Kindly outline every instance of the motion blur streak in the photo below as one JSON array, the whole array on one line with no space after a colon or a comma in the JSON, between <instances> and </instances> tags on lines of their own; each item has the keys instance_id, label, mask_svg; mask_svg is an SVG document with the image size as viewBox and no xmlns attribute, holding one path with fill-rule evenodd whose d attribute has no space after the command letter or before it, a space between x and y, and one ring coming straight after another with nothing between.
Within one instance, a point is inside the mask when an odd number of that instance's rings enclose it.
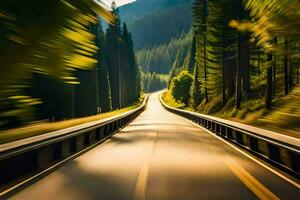
<instances>
[{"instance_id":1,"label":"motion blur streak","mask_svg":"<svg viewBox=\"0 0 300 200\"><path fill-rule=\"evenodd\" d=\"M41 103L39 99L35 99L28 96L24 95L24 91L29 84L29 79L35 73L52 76L70 84L79 83L73 76L75 69L91 69L97 62L92 56L97 52L97 48L94 44L94 35L90 33L89 26L98 20L97 15L101 16L109 22L113 22L114 16L95 1L90 0L3 0L0 3L0 58L1 62L0 67L0 128L3 126L17 125L20 123L30 121L34 105Z\"/></svg>"},{"instance_id":2,"label":"motion blur streak","mask_svg":"<svg viewBox=\"0 0 300 200\"><path fill-rule=\"evenodd\" d=\"M255 179L265 188L281 199L297 199L300 194L298 189L284 180L259 165L255 162L191 123L163 109L158 100L158 92L150 96L148 107L139 117L120 132L101 145L72 161L33 184L11 196L11 199L20 199L24 200L39 199L106 199L131 200L136 198L154 200L163 200L170 199L174 200L215 199L257 199L256 195L241 181L227 164L224 158L229 158L241 169ZM136 194L137 187L139 188Z\"/></svg>"}]
</instances>

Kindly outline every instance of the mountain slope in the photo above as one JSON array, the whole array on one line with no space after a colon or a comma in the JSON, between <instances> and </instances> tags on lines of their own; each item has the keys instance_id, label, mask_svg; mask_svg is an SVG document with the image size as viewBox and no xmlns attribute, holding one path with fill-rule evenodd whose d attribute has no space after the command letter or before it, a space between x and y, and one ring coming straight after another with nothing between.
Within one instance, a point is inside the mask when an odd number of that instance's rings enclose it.
<instances>
[{"instance_id":1,"label":"mountain slope","mask_svg":"<svg viewBox=\"0 0 300 200\"><path fill-rule=\"evenodd\" d=\"M121 19L127 23L129 29L132 33L134 39L135 49L139 50L140 49L152 47L153 45L157 45L164 44L170 42L172 38L177 37L183 32L188 32L191 26L191 0L138 0L130 4L125 5L119 8L120 12L119 12Z\"/></svg>"}]
</instances>

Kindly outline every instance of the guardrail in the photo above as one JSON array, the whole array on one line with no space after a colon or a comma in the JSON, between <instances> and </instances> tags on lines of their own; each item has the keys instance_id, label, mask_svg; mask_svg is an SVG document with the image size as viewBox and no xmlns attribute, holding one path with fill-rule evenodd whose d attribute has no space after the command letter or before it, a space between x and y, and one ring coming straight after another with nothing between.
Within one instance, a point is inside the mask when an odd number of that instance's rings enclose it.
<instances>
[{"instance_id":1,"label":"guardrail","mask_svg":"<svg viewBox=\"0 0 300 200\"><path fill-rule=\"evenodd\" d=\"M178 109L171 107L164 103L160 94L160 101L163 106L169 111L175 114L179 115L192 121L208 129L217 135L231 142L268 161L272 164L277 166L294 175L299 178L300 176L300 140L296 138L291 137L280 134L262 129L218 118L193 112Z\"/></svg>"},{"instance_id":2,"label":"guardrail","mask_svg":"<svg viewBox=\"0 0 300 200\"><path fill-rule=\"evenodd\" d=\"M0 186L4 186L13 181L19 180L29 175L37 174L39 172L46 169L52 165L77 153L83 151L89 147L98 143L109 137L134 119L146 108L148 98L148 94L141 105L137 108L131 111L109 118L76 126L69 128L29 138L0 145Z\"/></svg>"}]
</instances>

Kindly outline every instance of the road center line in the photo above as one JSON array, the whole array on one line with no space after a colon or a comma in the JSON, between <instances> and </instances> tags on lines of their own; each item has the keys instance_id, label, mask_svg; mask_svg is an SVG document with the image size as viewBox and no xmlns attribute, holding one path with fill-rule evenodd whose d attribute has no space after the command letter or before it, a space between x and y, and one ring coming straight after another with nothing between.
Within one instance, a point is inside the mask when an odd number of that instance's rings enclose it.
<instances>
[{"instance_id":1,"label":"road center line","mask_svg":"<svg viewBox=\"0 0 300 200\"><path fill-rule=\"evenodd\" d=\"M261 183L256 179L249 173L243 168L239 165L232 159L228 157L226 157L225 161L230 170L243 182L243 184L247 186L259 199L266 200L279 200L279 198L269 190Z\"/></svg>"},{"instance_id":2,"label":"road center line","mask_svg":"<svg viewBox=\"0 0 300 200\"><path fill-rule=\"evenodd\" d=\"M157 140L157 131L154 131L149 138L150 142L151 141L150 145L150 149L149 154L147 157L147 159L145 159L139 172L135 188L134 195L134 199L137 200L144 200L145 198L147 185L149 174L149 166L152 156L154 152L154 147L155 143Z\"/></svg>"}]
</instances>

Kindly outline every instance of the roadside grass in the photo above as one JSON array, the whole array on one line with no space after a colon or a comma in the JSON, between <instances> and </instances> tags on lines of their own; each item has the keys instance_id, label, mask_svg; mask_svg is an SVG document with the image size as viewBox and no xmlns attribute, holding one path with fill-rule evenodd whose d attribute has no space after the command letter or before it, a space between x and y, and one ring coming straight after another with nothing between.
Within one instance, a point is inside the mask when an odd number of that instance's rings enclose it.
<instances>
[{"instance_id":1,"label":"roadside grass","mask_svg":"<svg viewBox=\"0 0 300 200\"><path fill-rule=\"evenodd\" d=\"M26 138L43 134L63 129L90 122L100 120L121 114L132 110L136 108L140 105L143 100L143 98L142 97L139 101L131 106L122 109L109 112L97 115L92 116L73 119L63 121L55 122L43 122L36 124L28 125L23 127L11 129L10 130L0 131L0 144L6 143Z\"/></svg>"},{"instance_id":2,"label":"roadside grass","mask_svg":"<svg viewBox=\"0 0 300 200\"><path fill-rule=\"evenodd\" d=\"M169 89L168 91L167 91L162 94L162 98L165 103L170 106L176 108L180 109L184 109L185 107L185 105L183 104L181 104L175 101L174 98L173 98L171 93Z\"/></svg>"},{"instance_id":3,"label":"roadside grass","mask_svg":"<svg viewBox=\"0 0 300 200\"><path fill-rule=\"evenodd\" d=\"M276 97L273 101L273 108L270 110L265 109L264 95L259 99L254 98L257 95L253 94L253 98L249 97L248 99L243 102L240 109L235 109L235 98L229 98L225 106L222 103L222 99L221 95L213 98L207 103L203 100L197 108L198 109L193 109L179 105L175 103L170 92L166 92L163 97L164 102L168 105L174 107L186 110L189 110L200 113L214 116L250 125L277 132L283 134L295 137L300 138L300 86L296 86L292 92L288 95L284 97Z\"/></svg>"}]
</instances>

